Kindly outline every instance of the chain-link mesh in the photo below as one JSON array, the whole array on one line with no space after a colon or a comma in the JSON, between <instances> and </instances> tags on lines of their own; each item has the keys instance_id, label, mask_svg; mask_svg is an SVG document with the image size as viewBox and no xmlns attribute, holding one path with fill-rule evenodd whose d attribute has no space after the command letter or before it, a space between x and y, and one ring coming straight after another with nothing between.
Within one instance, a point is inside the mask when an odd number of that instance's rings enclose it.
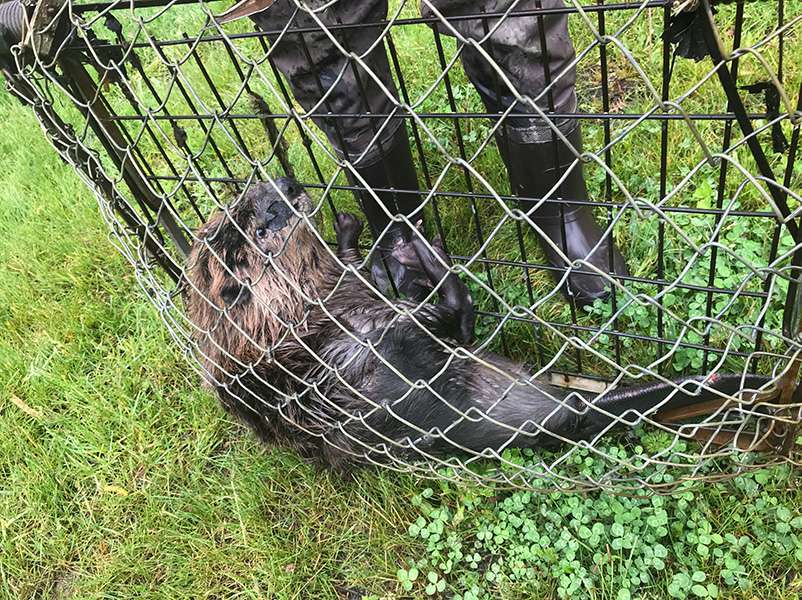
<instances>
[{"instance_id":1,"label":"chain-link mesh","mask_svg":"<svg viewBox=\"0 0 802 600\"><path fill-rule=\"evenodd\" d=\"M802 39L802 9L798 2L673 5L665 0L588 4L522 0L394 2L285 0L240 5L254 16L223 24L215 18L230 6L215 2L147 0L84 3L61 0L28 5L23 44L14 47L4 70L14 92L33 107L52 143L94 191L116 247L125 256L176 341L228 406L265 437L332 464L368 463L440 477L494 481L539 488L671 488L681 481L730 476L747 467L797 461L799 323L796 279L800 262L800 61L783 60ZM597 234L582 257L570 248L578 214ZM615 390L651 384L647 405ZM357 245L357 224L344 211L367 223ZM398 292L410 279L418 294ZM597 290L583 298L583 282Z\"/></svg>"}]
</instances>

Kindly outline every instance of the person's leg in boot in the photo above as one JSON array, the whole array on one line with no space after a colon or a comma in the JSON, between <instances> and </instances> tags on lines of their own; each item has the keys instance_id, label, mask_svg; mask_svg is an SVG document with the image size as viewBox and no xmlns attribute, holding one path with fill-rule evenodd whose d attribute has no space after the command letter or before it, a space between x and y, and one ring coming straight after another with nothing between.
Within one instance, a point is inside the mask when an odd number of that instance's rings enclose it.
<instances>
[{"instance_id":1,"label":"person's leg in boot","mask_svg":"<svg viewBox=\"0 0 802 600\"><path fill-rule=\"evenodd\" d=\"M361 188L358 193L367 219L377 244L377 251L372 264L372 275L378 288L388 294L395 286L395 291L410 298L421 299L428 294L428 289L418 283L426 280L421 272L408 269L391 255L398 240L411 241L412 231L406 223L392 220L384 207L392 214L407 215L414 224L424 218L420 207L421 199L418 190L417 176L411 153L406 127L402 125L397 128L392 138L381 144L380 155L368 164L359 164L357 170L365 185L352 174L348 173L350 184Z\"/></svg>"},{"instance_id":2,"label":"person's leg in boot","mask_svg":"<svg viewBox=\"0 0 802 600\"><path fill-rule=\"evenodd\" d=\"M563 268L568 266L563 255L570 261L585 260L603 272L627 276L628 270L625 261L613 243L610 235L606 235L594 217L592 207L586 204L575 204L570 201L588 201L588 196L581 163L575 165L576 157L571 149L559 139L551 142L523 144L512 140L508 134L506 140L498 140L501 153L508 170L513 193L522 199L522 210L529 211L530 218L542 231L541 245L550 265ZM610 284L605 278L597 275L587 266L581 266L580 272L572 271L567 280L568 292L580 306L608 296ZM574 129L564 134L577 153L582 153L581 129L577 124ZM562 270L553 272L556 280L564 274Z\"/></svg>"},{"instance_id":3,"label":"person's leg in boot","mask_svg":"<svg viewBox=\"0 0 802 600\"><path fill-rule=\"evenodd\" d=\"M463 48L462 59L464 68L490 113L502 113L515 103L512 112L534 114L530 117L507 118L497 133L497 142L508 171L512 193L522 198L521 207L542 232L541 243L556 279L560 280L571 263L582 259L603 272L626 276L628 272L625 261L613 243L596 222L591 207L570 202L588 200L581 164L575 164L559 187L549 194L581 152L581 132L577 119L553 118L550 124L539 117L529 102L518 100L481 52L467 45ZM532 16L513 16L518 11L563 6L561 0L524 0L516 3L514 11L499 25L497 19L453 20L448 23L462 36L478 40L485 38L487 30L492 33L482 46L501 70L519 95L534 99L544 112L571 113L576 112L575 73L573 68L574 50L568 31L568 15L552 14L541 17L547 47L542 51L539 18ZM514 0L422 0L421 12L432 14L429 3L445 16L506 12ZM585 267L569 273L566 292L579 304L586 304L609 295L610 282ZM556 127L574 148L565 145L554 132ZM454 33L443 23L439 29L444 33Z\"/></svg>"},{"instance_id":4,"label":"person's leg in boot","mask_svg":"<svg viewBox=\"0 0 802 600\"><path fill-rule=\"evenodd\" d=\"M378 288L385 293L396 291L409 297L420 298L427 292L416 283L425 279L422 273L410 271L392 257L392 248L399 238L410 239L411 229L403 223L393 222L393 215L409 215L414 223L423 218L417 178L403 119L395 118L388 123L365 114L390 114L396 106L373 77L378 77L384 87L397 97L384 44L379 44L363 58L367 70L340 50L312 16L297 7L293 0L277 0L271 7L250 17L263 30L269 32L271 60L286 78L296 100L307 110L317 107L313 119L324 132L339 156L348 162L356 173L346 169L349 184L360 189L355 192L362 207L376 243L376 250L373 254L372 273ZM325 26L335 26L330 32L345 50L363 56L382 33L382 27L336 28L339 24L380 23L387 18L387 0L352 0L334 4L316 14ZM280 33L290 23L290 28L305 28L305 33ZM340 116L326 118L326 112ZM314 0L309 5L322 4Z\"/></svg>"}]
</instances>

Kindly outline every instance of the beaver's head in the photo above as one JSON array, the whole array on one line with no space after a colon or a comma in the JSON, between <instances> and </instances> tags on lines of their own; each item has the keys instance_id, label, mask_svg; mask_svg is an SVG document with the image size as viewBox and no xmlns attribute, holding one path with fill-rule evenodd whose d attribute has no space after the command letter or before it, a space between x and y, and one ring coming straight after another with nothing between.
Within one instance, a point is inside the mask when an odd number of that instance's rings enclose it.
<instances>
[{"instance_id":1,"label":"beaver's head","mask_svg":"<svg viewBox=\"0 0 802 600\"><path fill-rule=\"evenodd\" d=\"M188 308L193 321L200 326L219 321L219 316L224 313L242 328L256 335L256 329L274 339L281 327L281 323L297 322L303 318L305 299L316 296L321 266L327 259L328 250L314 232L310 214L313 203L300 184L291 178L280 178L273 181L254 184L243 196L215 215L198 230L188 264L189 295L193 297Z\"/></svg>"},{"instance_id":2,"label":"beaver's head","mask_svg":"<svg viewBox=\"0 0 802 600\"><path fill-rule=\"evenodd\" d=\"M312 202L301 184L290 178L283 177L270 182L261 182L254 185L237 201L224 210L217 222L210 221L201 231L199 235L207 240L211 246L229 254L247 247L247 251L262 254L264 258L278 256L286 249L287 241L300 230L305 230L303 214L311 212Z\"/></svg>"}]
</instances>

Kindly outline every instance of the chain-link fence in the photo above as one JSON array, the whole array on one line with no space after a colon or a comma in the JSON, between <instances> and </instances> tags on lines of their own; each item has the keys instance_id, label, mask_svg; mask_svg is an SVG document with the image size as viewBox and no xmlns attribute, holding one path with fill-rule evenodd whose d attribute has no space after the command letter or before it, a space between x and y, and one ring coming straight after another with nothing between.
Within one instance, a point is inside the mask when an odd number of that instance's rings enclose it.
<instances>
[{"instance_id":1,"label":"chain-link fence","mask_svg":"<svg viewBox=\"0 0 802 600\"><path fill-rule=\"evenodd\" d=\"M801 168L799 162L802 8L798 1L674 4L669 0L585 4L552 0L349 0L247 0L235 6L187 0L101 1L42 0L31 5L1 4L3 68L13 93L32 106L54 146L93 189L117 249L131 262L140 283L177 342L226 406L267 439L338 467L363 463L457 479L491 480L540 488L638 487L671 488L681 481L730 476L748 467L797 461L796 436L802 402L798 385Z\"/></svg>"}]
</instances>

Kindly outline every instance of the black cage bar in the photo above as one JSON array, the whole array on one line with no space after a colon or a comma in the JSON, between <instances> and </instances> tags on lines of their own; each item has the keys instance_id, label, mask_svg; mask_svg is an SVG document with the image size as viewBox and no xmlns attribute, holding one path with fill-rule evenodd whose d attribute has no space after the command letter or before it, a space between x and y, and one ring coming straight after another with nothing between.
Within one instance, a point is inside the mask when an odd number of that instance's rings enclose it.
<instances>
[{"instance_id":1,"label":"black cage bar","mask_svg":"<svg viewBox=\"0 0 802 600\"><path fill-rule=\"evenodd\" d=\"M576 119L584 132L584 153L573 158L584 171L590 198L560 198L564 206L589 206L629 261L630 274L607 273L611 295L585 307L562 294L554 280L566 272L595 274L585 265L554 266L547 261L518 202L524 200L510 187L494 135L514 119L532 117L532 112L489 112L459 66L464 42L440 32L441 16L420 16L416 1L391 1L387 22L330 25L330 30L380 27L398 94L393 112L360 114L379 129L391 119L401 119L412 149L420 189L375 188L374 192L424 196L427 236L438 236L475 296L478 345L519 360L551 382L597 392L607 384L726 372L768 374L776 386L762 408L733 408L696 424L685 437L698 443L678 479L700 477L699 464L729 458L742 467L797 459L794 446L800 406L798 397L800 222L802 172L799 168L802 68L786 59L791 44L802 44L802 15L799 5L764 1L679 5L671 1L568 3L563 7L527 9L511 15L489 12L451 16L449 20L536 19L567 13L576 55L578 109L569 113L543 108L545 120ZM144 0L93 2L43 0L26 8L27 36L15 54L16 70L7 77L12 91L35 109L47 136L93 189L119 249L126 256L177 342L192 355L191 334L179 293L185 259L200 224L255 182L291 174L307 188L319 207L321 235L334 246L333 213L340 210L361 211L355 193L365 188L345 177L352 157L337 155L307 111L299 106L271 57L270 36L312 34L316 28L292 27L258 30L246 19L221 26L213 17L229 7L223 2ZM551 457L539 473L478 474L461 461L436 464L457 469L452 476L497 477L519 485L549 475L560 460ZM571 479L578 486L641 481L612 457L608 474ZM318 109L335 128L355 113L332 112ZM772 449L757 460L744 460L742 450ZM686 57L689 42L700 56ZM646 461L671 462L657 454ZM363 235L366 251L374 241Z\"/></svg>"}]
</instances>

